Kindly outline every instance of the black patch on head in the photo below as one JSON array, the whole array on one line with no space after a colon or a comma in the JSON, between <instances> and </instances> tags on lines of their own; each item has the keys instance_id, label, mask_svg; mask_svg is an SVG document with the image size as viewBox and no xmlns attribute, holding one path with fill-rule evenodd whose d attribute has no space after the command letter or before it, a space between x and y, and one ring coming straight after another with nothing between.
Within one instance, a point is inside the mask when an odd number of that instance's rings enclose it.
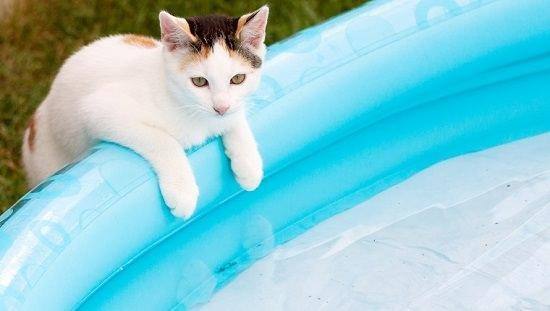
<instances>
[{"instance_id":1,"label":"black patch on head","mask_svg":"<svg viewBox=\"0 0 550 311\"><path fill-rule=\"evenodd\" d=\"M238 22L238 18L234 18L220 15L210 15L208 16L203 16L186 18L191 32L198 40L195 44L207 47L212 48L215 42L219 40L223 40L229 49L235 50L237 41L235 36Z\"/></svg>"},{"instance_id":2,"label":"black patch on head","mask_svg":"<svg viewBox=\"0 0 550 311\"><path fill-rule=\"evenodd\" d=\"M261 58L248 49L242 47L240 42L236 36L239 18L220 15L210 15L206 16L186 17L191 33L198 39L194 42L190 42L191 50L197 53L205 49L211 49L217 41L223 41L227 47L229 49L238 53L251 64L253 68L258 68L261 66L262 62ZM257 12L247 18L247 22L256 15Z\"/></svg>"}]
</instances>

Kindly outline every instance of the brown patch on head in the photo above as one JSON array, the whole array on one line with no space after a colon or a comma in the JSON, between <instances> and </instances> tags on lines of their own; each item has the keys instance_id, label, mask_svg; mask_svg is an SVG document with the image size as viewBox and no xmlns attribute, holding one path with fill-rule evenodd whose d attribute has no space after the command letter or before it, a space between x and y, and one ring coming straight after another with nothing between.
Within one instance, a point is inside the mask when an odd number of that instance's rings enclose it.
<instances>
[{"instance_id":1,"label":"brown patch on head","mask_svg":"<svg viewBox=\"0 0 550 311\"><path fill-rule=\"evenodd\" d=\"M128 34L130 35L126 35L122 38L124 43L140 47L147 48L153 48L157 46L157 41L152 38L144 36L138 35Z\"/></svg>"},{"instance_id":2,"label":"brown patch on head","mask_svg":"<svg viewBox=\"0 0 550 311\"><path fill-rule=\"evenodd\" d=\"M239 59L246 65L248 65L255 69L260 68L262 63L262 62L261 58L246 48L239 47L235 50L227 49L230 56L230 57Z\"/></svg>"},{"instance_id":3,"label":"brown patch on head","mask_svg":"<svg viewBox=\"0 0 550 311\"><path fill-rule=\"evenodd\" d=\"M262 64L262 59L251 51L251 50L245 48L239 47L237 50L237 52L242 59L247 63L251 65L254 69L260 68Z\"/></svg>"},{"instance_id":4,"label":"brown patch on head","mask_svg":"<svg viewBox=\"0 0 550 311\"><path fill-rule=\"evenodd\" d=\"M187 67L192 63L194 63L202 61L206 59L212 51L212 49L205 47L201 48L199 51L192 49L190 53L187 53L181 58L180 63L180 68L183 70Z\"/></svg>"},{"instance_id":5,"label":"brown patch on head","mask_svg":"<svg viewBox=\"0 0 550 311\"><path fill-rule=\"evenodd\" d=\"M187 53L180 61L180 69L183 70L187 67L192 63L200 61L201 57L201 55L194 53Z\"/></svg>"},{"instance_id":6,"label":"brown patch on head","mask_svg":"<svg viewBox=\"0 0 550 311\"><path fill-rule=\"evenodd\" d=\"M34 149L36 137L37 130L36 129L36 119L35 115L32 115L29 121L27 129L28 131L27 141L29 148L30 152L34 151Z\"/></svg>"}]
</instances>

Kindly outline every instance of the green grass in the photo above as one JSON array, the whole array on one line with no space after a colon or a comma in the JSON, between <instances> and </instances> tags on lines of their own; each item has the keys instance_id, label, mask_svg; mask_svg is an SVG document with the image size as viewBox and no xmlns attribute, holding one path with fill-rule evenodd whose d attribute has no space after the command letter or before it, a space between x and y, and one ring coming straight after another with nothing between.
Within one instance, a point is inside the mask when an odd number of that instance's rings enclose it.
<instances>
[{"instance_id":1,"label":"green grass","mask_svg":"<svg viewBox=\"0 0 550 311\"><path fill-rule=\"evenodd\" d=\"M81 46L102 36L119 33L139 33L158 37L158 11L164 9L178 16L186 16L219 13L234 15L240 15L253 10L263 5L265 1L204 0L144 0L140 1L124 0L15 0L14 10L0 21L0 212L7 208L27 191L20 162L20 150L21 138L29 117L47 93L51 82L63 61ZM280 1L273 0L268 2L271 8L267 39L268 43L273 43L286 37L299 30L362 4L366 0L336 0Z\"/></svg>"}]
</instances>

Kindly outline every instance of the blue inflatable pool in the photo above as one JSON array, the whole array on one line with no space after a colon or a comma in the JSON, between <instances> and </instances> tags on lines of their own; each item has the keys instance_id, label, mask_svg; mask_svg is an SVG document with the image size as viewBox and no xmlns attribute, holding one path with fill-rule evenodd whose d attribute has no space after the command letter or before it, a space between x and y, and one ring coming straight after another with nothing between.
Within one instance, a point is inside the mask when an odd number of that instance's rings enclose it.
<instances>
[{"instance_id":1,"label":"blue inflatable pool","mask_svg":"<svg viewBox=\"0 0 550 311\"><path fill-rule=\"evenodd\" d=\"M305 31L270 47L261 89L251 101L255 108L250 118L265 163L266 177L259 190L244 193L234 181L220 143L216 140L189 152L201 193L197 213L188 221L173 218L163 203L154 174L146 162L130 150L111 144L100 144L81 160L65 168L31 191L0 217L0 310L47 310L84 309L140 310L185 309L207 301L215 291L230 282L232 278L279 245L297 236L322 221L365 200L427 167L444 159L550 131L550 3L546 0L404 0L369 4Z\"/></svg>"}]
</instances>

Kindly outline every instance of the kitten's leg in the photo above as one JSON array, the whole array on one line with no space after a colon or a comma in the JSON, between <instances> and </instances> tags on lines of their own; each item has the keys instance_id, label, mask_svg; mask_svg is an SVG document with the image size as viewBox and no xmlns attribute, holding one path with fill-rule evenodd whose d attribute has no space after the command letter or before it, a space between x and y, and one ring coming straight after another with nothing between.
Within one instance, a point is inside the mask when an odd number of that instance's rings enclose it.
<instances>
[{"instance_id":1,"label":"kitten's leg","mask_svg":"<svg viewBox=\"0 0 550 311\"><path fill-rule=\"evenodd\" d=\"M257 144L246 120L242 120L222 136L226 155L231 159L231 167L238 182L245 190L252 191L258 187L263 177L263 166L262 159L258 151Z\"/></svg>"},{"instance_id":2,"label":"kitten's leg","mask_svg":"<svg viewBox=\"0 0 550 311\"><path fill-rule=\"evenodd\" d=\"M111 91L110 95L98 93L86 98L83 107L84 112L88 115L87 129L90 135L96 139L111 141L130 148L147 160L153 168L157 175L161 192L165 202L171 210L172 214L178 217L188 218L194 213L199 192L193 173L183 148L176 139L161 129L148 124L145 115L131 115L137 105L132 99L120 95L113 97Z\"/></svg>"}]
</instances>

